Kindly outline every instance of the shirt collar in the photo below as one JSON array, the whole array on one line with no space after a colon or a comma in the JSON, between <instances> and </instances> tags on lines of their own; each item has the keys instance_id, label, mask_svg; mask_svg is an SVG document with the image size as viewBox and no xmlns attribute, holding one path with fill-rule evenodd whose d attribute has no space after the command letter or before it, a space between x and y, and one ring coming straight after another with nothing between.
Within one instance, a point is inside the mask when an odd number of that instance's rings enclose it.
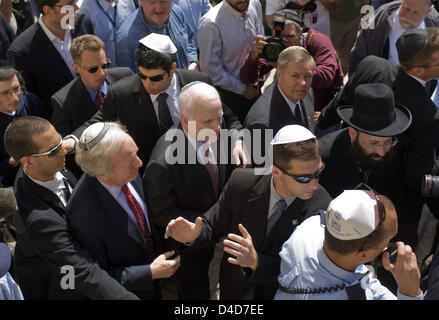
<instances>
[{"instance_id":1,"label":"shirt collar","mask_svg":"<svg viewBox=\"0 0 439 320\"><path fill-rule=\"evenodd\" d=\"M408 75L416 80L424 87L426 86L427 81L423 80L412 75L408 74Z\"/></svg>"},{"instance_id":2,"label":"shirt collar","mask_svg":"<svg viewBox=\"0 0 439 320\"><path fill-rule=\"evenodd\" d=\"M271 206L273 207L276 206L279 200L285 200L288 208L291 204L296 198L294 195L290 197L284 199L284 198L280 196L278 192L276 191L273 180L273 177L271 177L270 190L270 197L272 200Z\"/></svg>"},{"instance_id":3,"label":"shirt collar","mask_svg":"<svg viewBox=\"0 0 439 320\"><path fill-rule=\"evenodd\" d=\"M238 20L240 19L244 19L241 12L239 12L230 6L230 4L225 0L223 2L222 0L223 6L234 18ZM248 9L243 13L245 13L245 17L249 16L248 15Z\"/></svg>"},{"instance_id":4,"label":"shirt collar","mask_svg":"<svg viewBox=\"0 0 439 320\"><path fill-rule=\"evenodd\" d=\"M0 110L0 113L2 113L9 116L13 116L11 117L16 116L14 115L18 112L17 111L9 112L5 112Z\"/></svg>"},{"instance_id":5,"label":"shirt collar","mask_svg":"<svg viewBox=\"0 0 439 320\"><path fill-rule=\"evenodd\" d=\"M42 16L42 14L41 13L38 21L40 25L44 32L47 36L51 42L58 41L62 41L66 40L66 39L70 33L71 32L66 32L63 40L61 40L47 27L43 21Z\"/></svg>"},{"instance_id":6,"label":"shirt collar","mask_svg":"<svg viewBox=\"0 0 439 320\"><path fill-rule=\"evenodd\" d=\"M122 191L122 187L120 186L112 186L105 183L99 179L97 179L104 187L115 199L119 197L119 196Z\"/></svg>"},{"instance_id":7,"label":"shirt collar","mask_svg":"<svg viewBox=\"0 0 439 320\"><path fill-rule=\"evenodd\" d=\"M95 90L88 87L83 83L85 87L89 93L93 101L95 101L97 97L98 90ZM107 93L108 89L108 85L106 81L105 81L103 85L101 86L100 91L105 95Z\"/></svg>"},{"instance_id":8,"label":"shirt collar","mask_svg":"<svg viewBox=\"0 0 439 320\"><path fill-rule=\"evenodd\" d=\"M45 182L37 180L33 178L28 175L29 178L33 181L39 185L44 187L54 192L57 190L66 188L65 187L63 179L64 177L59 171L55 174L55 178L49 181L45 181ZM26 175L28 174L25 171Z\"/></svg>"}]
</instances>

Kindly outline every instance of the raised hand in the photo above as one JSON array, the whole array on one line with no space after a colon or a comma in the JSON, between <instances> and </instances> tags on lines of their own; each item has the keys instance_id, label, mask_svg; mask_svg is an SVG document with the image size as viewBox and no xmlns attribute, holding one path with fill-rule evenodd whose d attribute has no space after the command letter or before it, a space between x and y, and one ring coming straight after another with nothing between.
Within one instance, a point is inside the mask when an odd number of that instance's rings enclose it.
<instances>
[{"instance_id":1,"label":"raised hand","mask_svg":"<svg viewBox=\"0 0 439 320\"><path fill-rule=\"evenodd\" d=\"M167 239L171 237L177 241L183 243L191 243L195 241L201 233L202 225L202 217L196 217L195 224L181 217L176 218L178 219L174 219L169 222L165 233L164 238Z\"/></svg>"},{"instance_id":2,"label":"raised hand","mask_svg":"<svg viewBox=\"0 0 439 320\"><path fill-rule=\"evenodd\" d=\"M229 257L227 262L244 267L248 267L255 271L257 267L258 263L258 255L254 247L251 236L242 224L239 224L238 227L242 235L242 237L235 234L228 234L228 239L224 239L224 251L236 257L235 258Z\"/></svg>"}]
</instances>

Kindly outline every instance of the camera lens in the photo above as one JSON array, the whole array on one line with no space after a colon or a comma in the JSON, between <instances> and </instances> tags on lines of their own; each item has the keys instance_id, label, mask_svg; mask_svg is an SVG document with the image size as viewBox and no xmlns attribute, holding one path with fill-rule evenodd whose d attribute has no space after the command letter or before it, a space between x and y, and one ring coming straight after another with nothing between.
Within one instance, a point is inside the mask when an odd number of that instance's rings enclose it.
<instances>
[{"instance_id":1,"label":"camera lens","mask_svg":"<svg viewBox=\"0 0 439 320\"><path fill-rule=\"evenodd\" d=\"M279 44L275 43L268 43L268 44L264 46L262 53L262 57L267 60L271 62L276 62L279 56L283 49Z\"/></svg>"}]
</instances>

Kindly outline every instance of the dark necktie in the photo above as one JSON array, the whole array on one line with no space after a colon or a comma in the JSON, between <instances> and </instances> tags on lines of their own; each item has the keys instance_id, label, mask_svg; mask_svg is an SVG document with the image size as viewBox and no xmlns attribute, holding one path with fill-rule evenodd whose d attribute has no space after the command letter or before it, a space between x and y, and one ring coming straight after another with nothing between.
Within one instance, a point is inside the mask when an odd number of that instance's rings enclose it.
<instances>
[{"instance_id":1,"label":"dark necktie","mask_svg":"<svg viewBox=\"0 0 439 320\"><path fill-rule=\"evenodd\" d=\"M99 110L102 108L103 100L103 95L101 91L99 90L97 94L97 106Z\"/></svg>"},{"instance_id":2,"label":"dark necktie","mask_svg":"<svg viewBox=\"0 0 439 320\"><path fill-rule=\"evenodd\" d=\"M158 112L160 131L162 134L168 130L173 124L172 118L166 100L169 94L165 93L161 93L157 98L158 106Z\"/></svg>"},{"instance_id":3,"label":"dark necktie","mask_svg":"<svg viewBox=\"0 0 439 320\"><path fill-rule=\"evenodd\" d=\"M300 105L300 103L297 103L295 107L295 113L294 118L296 123L298 124L306 127L302 117Z\"/></svg>"},{"instance_id":4,"label":"dark necktie","mask_svg":"<svg viewBox=\"0 0 439 320\"><path fill-rule=\"evenodd\" d=\"M366 300L366 297L364 289L361 287L361 283L357 283L354 285L348 286L347 285L346 290L349 300Z\"/></svg>"},{"instance_id":5,"label":"dark necktie","mask_svg":"<svg viewBox=\"0 0 439 320\"><path fill-rule=\"evenodd\" d=\"M217 164L215 163L211 160L209 148L207 148L205 152L205 157L206 161L205 166L210 176L211 181L214 188L215 196L217 199L218 195L219 173Z\"/></svg>"},{"instance_id":6,"label":"dark necktie","mask_svg":"<svg viewBox=\"0 0 439 320\"><path fill-rule=\"evenodd\" d=\"M281 199L277 202L277 208L275 212L268 218L266 230L266 235L268 235L272 228L278 220L282 214L285 210L287 206L287 204L285 200Z\"/></svg>"},{"instance_id":7,"label":"dark necktie","mask_svg":"<svg viewBox=\"0 0 439 320\"><path fill-rule=\"evenodd\" d=\"M128 204L135 216L137 221L138 226L144 237L148 248L154 253L154 248L151 234L149 231L148 227L143 210L138 202L132 194L129 189L128 185L126 184L122 186L122 191L124 192Z\"/></svg>"},{"instance_id":8,"label":"dark necktie","mask_svg":"<svg viewBox=\"0 0 439 320\"><path fill-rule=\"evenodd\" d=\"M63 178L64 187L63 189L64 195L66 199L67 203L69 199L71 195L71 193L69 187L68 180L65 178Z\"/></svg>"}]
</instances>

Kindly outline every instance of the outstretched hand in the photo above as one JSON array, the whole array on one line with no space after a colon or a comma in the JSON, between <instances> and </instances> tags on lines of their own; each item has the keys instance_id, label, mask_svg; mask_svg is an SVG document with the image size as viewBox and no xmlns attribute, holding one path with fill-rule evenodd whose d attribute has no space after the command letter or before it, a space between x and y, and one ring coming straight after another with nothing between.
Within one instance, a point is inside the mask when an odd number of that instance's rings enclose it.
<instances>
[{"instance_id":1,"label":"outstretched hand","mask_svg":"<svg viewBox=\"0 0 439 320\"><path fill-rule=\"evenodd\" d=\"M179 217L170 221L166 228L166 232L165 233L164 238L167 239L171 237L177 241L183 243L191 243L195 241L201 233L202 225L202 217L197 217L194 224L187 220L182 217Z\"/></svg>"},{"instance_id":2,"label":"outstretched hand","mask_svg":"<svg viewBox=\"0 0 439 320\"><path fill-rule=\"evenodd\" d=\"M242 235L242 237L235 234L229 234L227 239L224 240L224 251L230 254L236 258L229 257L227 262L244 267L248 267L255 271L257 267L258 263L258 255L254 247L251 236L242 224L239 224L238 227Z\"/></svg>"}]
</instances>

